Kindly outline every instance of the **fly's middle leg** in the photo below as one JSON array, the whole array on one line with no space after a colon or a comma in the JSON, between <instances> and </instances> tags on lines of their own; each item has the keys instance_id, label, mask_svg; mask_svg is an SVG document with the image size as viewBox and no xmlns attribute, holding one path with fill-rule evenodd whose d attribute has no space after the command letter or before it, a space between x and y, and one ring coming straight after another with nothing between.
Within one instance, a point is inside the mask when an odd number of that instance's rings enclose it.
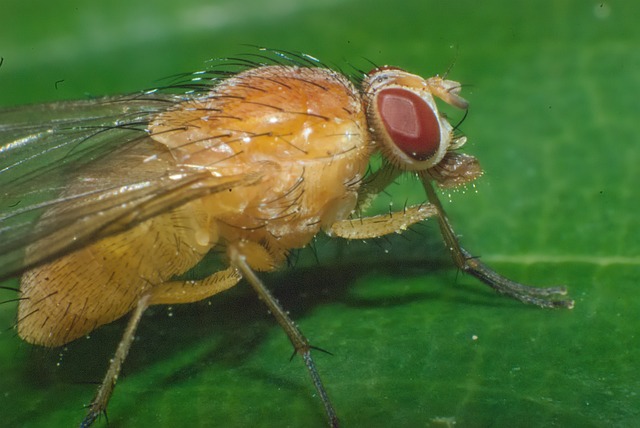
<instances>
[{"instance_id":1,"label":"fly's middle leg","mask_svg":"<svg viewBox=\"0 0 640 428\"><path fill-rule=\"evenodd\" d=\"M294 347L296 353L300 354L303 359L317 391L322 401L331 427L339 427L339 420L321 379L311 354L312 347L304 335L249 265L247 258L241 251L240 246L229 245L229 255L231 264L239 269L242 275L249 283L274 316L289 338ZM246 243L242 244L249 246L254 246L259 244ZM255 255L255 248L251 248L249 251L253 250Z\"/></svg>"}]
</instances>

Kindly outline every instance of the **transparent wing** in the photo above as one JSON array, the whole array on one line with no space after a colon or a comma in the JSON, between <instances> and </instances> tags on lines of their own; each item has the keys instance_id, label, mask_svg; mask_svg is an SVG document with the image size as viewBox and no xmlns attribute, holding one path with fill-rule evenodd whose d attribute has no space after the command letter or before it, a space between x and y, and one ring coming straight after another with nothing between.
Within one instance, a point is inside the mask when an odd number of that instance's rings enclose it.
<instances>
[{"instance_id":1,"label":"transparent wing","mask_svg":"<svg viewBox=\"0 0 640 428\"><path fill-rule=\"evenodd\" d=\"M124 231L147 219L199 197L256 181L259 175L218 177L209 169L199 168L180 162L166 148L149 137L147 131L148 120L184 98L177 95L143 93L138 95L74 102L64 102L0 110L0 280L16 275L27 269L82 247L100 238Z\"/></svg>"}]
</instances>

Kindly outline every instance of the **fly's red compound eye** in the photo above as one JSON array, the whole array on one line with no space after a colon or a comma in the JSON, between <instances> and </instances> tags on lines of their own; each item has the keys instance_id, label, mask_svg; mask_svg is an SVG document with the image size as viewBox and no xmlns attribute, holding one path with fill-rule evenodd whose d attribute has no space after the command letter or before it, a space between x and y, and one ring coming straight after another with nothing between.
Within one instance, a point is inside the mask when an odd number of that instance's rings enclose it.
<instances>
[{"instance_id":1,"label":"fly's red compound eye","mask_svg":"<svg viewBox=\"0 0 640 428\"><path fill-rule=\"evenodd\" d=\"M446 119L439 114L434 98L435 96L457 107L466 108L467 104L465 100L458 96L460 85L456 82L444 80L437 76L426 79L397 68L385 66L373 70L363 79L362 87L365 97L367 119L373 140L378 144L384 157L398 169L408 171L422 171L433 167L442 161L447 152L462 145L463 140L453 140L453 129Z\"/></svg>"},{"instance_id":2,"label":"fly's red compound eye","mask_svg":"<svg viewBox=\"0 0 640 428\"><path fill-rule=\"evenodd\" d=\"M433 110L422 98L412 91L401 88L391 88L381 90L377 97L377 107L379 116L389 137L394 145L405 154L416 161L424 161L436 154L440 145L440 124Z\"/></svg>"}]
</instances>

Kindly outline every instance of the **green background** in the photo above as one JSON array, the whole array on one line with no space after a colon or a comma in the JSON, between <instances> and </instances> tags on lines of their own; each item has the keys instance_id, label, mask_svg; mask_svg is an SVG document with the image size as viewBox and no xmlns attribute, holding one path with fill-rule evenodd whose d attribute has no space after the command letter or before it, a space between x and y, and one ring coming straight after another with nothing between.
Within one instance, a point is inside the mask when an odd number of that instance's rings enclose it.
<instances>
[{"instance_id":1,"label":"green background","mask_svg":"<svg viewBox=\"0 0 640 428\"><path fill-rule=\"evenodd\" d=\"M572 311L541 310L499 297L473 279L458 274L441 246L435 222L379 245L348 245L323 240L317 244L320 261L264 277L313 344L332 351L333 356L317 353L315 359L344 426L635 426L640 420L639 327L640 223L638 218L640 174L638 142L640 70L640 8L632 1L538 1L534 2L277 0L56 2L3 0L0 9L0 106L128 92L153 86L164 76L202 68L207 59L251 51L243 43L302 51L338 65L392 64L426 76L450 71L450 77L463 83L472 109L462 128L470 140L464 151L478 156L486 172L475 188L442 195L452 221L465 246L499 271L515 279L538 285L567 284L577 306ZM289 362L290 344L245 283L204 303L151 311L144 320L109 409L110 427L169 426L324 426L324 412L299 358ZM64 349L42 350L21 342L10 328L15 318L15 303L0 305L0 413L4 426L65 427L79 423L96 386L86 383L100 380L125 324L119 321ZM421 194L416 183L406 182L391 191L397 204ZM0 301L16 295L3 290Z\"/></svg>"}]
</instances>

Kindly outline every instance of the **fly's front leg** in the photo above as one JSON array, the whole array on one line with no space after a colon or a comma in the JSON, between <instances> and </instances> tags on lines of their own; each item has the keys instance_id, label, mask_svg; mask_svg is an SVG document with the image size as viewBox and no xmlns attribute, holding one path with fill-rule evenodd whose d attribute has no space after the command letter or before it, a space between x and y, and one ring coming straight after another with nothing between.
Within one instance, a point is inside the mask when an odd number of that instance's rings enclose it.
<instances>
[{"instance_id":1,"label":"fly's front leg","mask_svg":"<svg viewBox=\"0 0 640 428\"><path fill-rule=\"evenodd\" d=\"M355 218L336 221L325 232L330 236L334 236L349 239L368 239L375 238L394 233L401 233L411 226L424 220L430 217L438 215L438 211L433 204L425 204L410 206L401 211L391 212L387 214Z\"/></svg>"},{"instance_id":2,"label":"fly's front leg","mask_svg":"<svg viewBox=\"0 0 640 428\"><path fill-rule=\"evenodd\" d=\"M248 263L246 257L237 246L229 245L229 253L231 264L239 269L242 275L251 285L276 319L287 335L292 343L296 352L301 355L309 372L315 387L324 405L327 416L331 427L338 427L339 423L337 415L321 380L311 355L312 347L306 338L295 324L283 309L275 298L258 277ZM248 243L242 243L238 246L251 246L251 249L244 248L254 254L258 251L264 250L256 244Z\"/></svg>"},{"instance_id":3,"label":"fly's front leg","mask_svg":"<svg viewBox=\"0 0 640 428\"><path fill-rule=\"evenodd\" d=\"M385 163L382 167L369 176L366 180L360 187L358 191L358 197L355 209L356 212L360 212L366 210L382 191L388 187L392 182L402 174L402 170L395 167L389 163Z\"/></svg>"},{"instance_id":4,"label":"fly's front leg","mask_svg":"<svg viewBox=\"0 0 640 428\"><path fill-rule=\"evenodd\" d=\"M572 308L574 304L573 300L554 300L552 296L566 294L566 287L553 287L541 288L524 285L513 281L499 274L461 247L442 206L433 188L429 175L421 175L422 182L429 200L437 210L440 228L446 245L450 252L456 266L464 272L468 273L482 281L498 292L525 303L547 308Z\"/></svg>"}]
</instances>

